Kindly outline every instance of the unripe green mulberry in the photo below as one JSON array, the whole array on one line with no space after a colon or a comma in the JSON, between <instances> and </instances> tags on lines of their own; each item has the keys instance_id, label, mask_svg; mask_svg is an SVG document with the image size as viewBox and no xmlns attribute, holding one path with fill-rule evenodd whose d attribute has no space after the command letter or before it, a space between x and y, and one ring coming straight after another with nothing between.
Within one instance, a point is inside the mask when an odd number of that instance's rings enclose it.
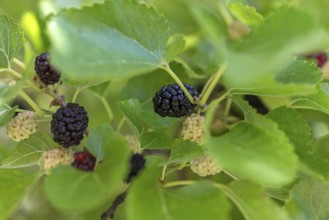
<instances>
[{"instance_id":1,"label":"unripe green mulberry","mask_svg":"<svg viewBox=\"0 0 329 220\"><path fill-rule=\"evenodd\" d=\"M26 139L32 134L36 132L37 126L36 124L37 118L35 113L30 111L26 111L18 114L7 124L7 133L10 138L14 140L19 142L20 141Z\"/></svg>"},{"instance_id":2,"label":"unripe green mulberry","mask_svg":"<svg viewBox=\"0 0 329 220\"><path fill-rule=\"evenodd\" d=\"M188 140L195 143L202 144L204 140L205 132L205 117L194 113L187 117L186 119L183 123L183 126L181 136L184 140Z\"/></svg>"},{"instance_id":3,"label":"unripe green mulberry","mask_svg":"<svg viewBox=\"0 0 329 220\"><path fill-rule=\"evenodd\" d=\"M190 161L190 167L192 171L200 176L203 176L214 175L218 173L222 170L214 161L209 155L206 155Z\"/></svg>"},{"instance_id":4,"label":"unripe green mulberry","mask_svg":"<svg viewBox=\"0 0 329 220\"><path fill-rule=\"evenodd\" d=\"M43 153L39 161L39 166L42 167L44 171L48 174L50 170L60 165L69 165L74 161L74 157L72 152L71 151L71 150L63 148L56 148L43 152Z\"/></svg>"}]
</instances>

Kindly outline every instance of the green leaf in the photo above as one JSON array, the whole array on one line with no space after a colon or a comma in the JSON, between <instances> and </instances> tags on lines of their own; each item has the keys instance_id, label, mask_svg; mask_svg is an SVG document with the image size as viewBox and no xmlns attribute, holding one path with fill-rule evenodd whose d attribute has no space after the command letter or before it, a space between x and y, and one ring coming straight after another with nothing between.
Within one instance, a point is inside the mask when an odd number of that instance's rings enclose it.
<instances>
[{"instance_id":1,"label":"green leaf","mask_svg":"<svg viewBox=\"0 0 329 220\"><path fill-rule=\"evenodd\" d=\"M295 95L305 95L316 92L316 86L322 80L322 75L318 68L311 62L309 62L298 60L290 62L287 66L281 64L281 69L278 69L279 63L274 69L264 65L266 62L263 57L257 55L232 53L230 55L229 66L226 73L224 75L224 83L228 86L232 93L239 94L272 95L270 96ZM243 74L239 73L243 72Z\"/></svg>"},{"instance_id":2,"label":"green leaf","mask_svg":"<svg viewBox=\"0 0 329 220\"><path fill-rule=\"evenodd\" d=\"M329 176L329 161L317 158L314 154L313 143L314 145L313 135L310 127L307 121L302 114L293 109L289 109L284 107L281 107L271 112L266 116L278 124L280 129L285 132L285 133L295 147L295 151L299 157L301 162L310 169L314 172L323 177L328 178Z\"/></svg>"},{"instance_id":3,"label":"green leaf","mask_svg":"<svg viewBox=\"0 0 329 220\"><path fill-rule=\"evenodd\" d=\"M258 26L259 24L263 22L263 16L256 11L256 9L250 6L244 4L240 2L235 2L237 3L230 3L227 5L233 15L239 19L242 22L249 26L254 27Z\"/></svg>"},{"instance_id":4,"label":"green leaf","mask_svg":"<svg viewBox=\"0 0 329 220\"><path fill-rule=\"evenodd\" d=\"M2 127L6 125L13 117L15 113L15 112L18 107L16 106L12 108L6 107L7 106L3 106L1 107L0 108L0 127Z\"/></svg>"},{"instance_id":5,"label":"green leaf","mask_svg":"<svg viewBox=\"0 0 329 220\"><path fill-rule=\"evenodd\" d=\"M4 160L0 168L10 169L14 169L28 167L33 166L38 164L38 161L42 154L44 152L57 146L49 135L45 133L41 132L37 132L29 137L29 138L18 143L7 159Z\"/></svg>"},{"instance_id":6,"label":"green leaf","mask_svg":"<svg viewBox=\"0 0 329 220\"><path fill-rule=\"evenodd\" d=\"M123 186L122 182L127 172L127 169L129 153L126 143L120 139L113 139L104 144L105 155L104 159L93 172L86 172L78 170L72 167L64 166L58 167L51 171L51 175L46 177L45 184L45 191L49 200L56 208L67 211L78 210L88 211L101 205L110 198L112 199L119 193Z\"/></svg>"},{"instance_id":7,"label":"green leaf","mask_svg":"<svg viewBox=\"0 0 329 220\"><path fill-rule=\"evenodd\" d=\"M192 159L194 159L204 154L203 148L196 143L180 139L177 139L173 144L171 150L170 157L168 163L183 163L188 162Z\"/></svg>"},{"instance_id":8,"label":"green leaf","mask_svg":"<svg viewBox=\"0 0 329 220\"><path fill-rule=\"evenodd\" d=\"M86 146L90 153L94 155L98 160L102 160L104 157L104 151L105 151L104 147L108 141L112 138L114 138L115 134L112 128L107 124L104 125L99 127L97 127L92 129L89 134L87 139Z\"/></svg>"},{"instance_id":9,"label":"green leaf","mask_svg":"<svg viewBox=\"0 0 329 220\"><path fill-rule=\"evenodd\" d=\"M212 137L207 130L206 141L206 146L217 162L221 166L226 170L243 179L248 179L260 184L277 185L281 185L286 184L293 180L296 174L297 166L297 158L288 139L282 131L278 128L277 124L261 115L257 114L245 101L234 99L235 102L245 114L246 121L241 122L237 124L227 133L218 137ZM212 119L211 114L208 113L206 120L208 127Z\"/></svg>"},{"instance_id":10,"label":"green leaf","mask_svg":"<svg viewBox=\"0 0 329 220\"><path fill-rule=\"evenodd\" d=\"M0 169L0 194L2 199L0 201L0 219L10 219L11 215L15 210L25 195L28 188L36 178L36 176L15 170L4 170Z\"/></svg>"},{"instance_id":11,"label":"green leaf","mask_svg":"<svg viewBox=\"0 0 329 220\"><path fill-rule=\"evenodd\" d=\"M311 52L320 50L329 46L329 33L318 24L313 17L303 11L293 8L281 8L268 15L265 19L264 22L255 28L253 32L244 39L242 43L226 53L225 57L228 65L227 70L223 77L224 82L229 89L233 90L234 93L248 93L262 95L296 95L307 94L315 92L316 85L319 81L319 71L308 63L304 63L300 61L291 62L293 56L300 54L306 54ZM310 70L313 72L308 76ZM311 42L306 44L304 42Z\"/></svg>"},{"instance_id":12,"label":"green leaf","mask_svg":"<svg viewBox=\"0 0 329 220\"><path fill-rule=\"evenodd\" d=\"M306 10L311 13L315 17L325 25L328 30L329 26L329 16L327 12L328 12L329 8L329 4L327 1L321 0L310 1L306 0L301 0L298 4L302 10Z\"/></svg>"},{"instance_id":13,"label":"green leaf","mask_svg":"<svg viewBox=\"0 0 329 220\"><path fill-rule=\"evenodd\" d=\"M288 55L306 53L313 50L320 50L329 45L328 34L314 18L304 11L294 8L285 7L277 10L267 16L262 24L256 29L251 34L244 42L242 47L244 52L255 54L259 53L264 54L275 54L277 55L276 59L283 61L287 58ZM305 42L309 42L306 45Z\"/></svg>"},{"instance_id":14,"label":"green leaf","mask_svg":"<svg viewBox=\"0 0 329 220\"><path fill-rule=\"evenodd\" d=\"M206 77L206 75L198 75L189 65L189 64L182 59L181 58L177 58L170 64L176 64L177 67L182 66L180 67L182 70L179 69L178 71L181 72L181 71L185 73L189 78L196 79L201 79ZM216 71L214 69L214 71L212 73ZM208 58L203 58L206 59ZM186 81L188 80L187 78Z\"/></svg>"},{"instance_id":15,"label":"green leaf","mask_svg":"<svg viewBox=\"0 0 329 220\"><path fill-rule=\"evenodd\" d=\"M326 83L322 83L317 87L318 92L316 94L307 96L302 96L294 97L293 101L290 103L289 107L296 108L306 109L310 109L322 112L326 114L329 114L329 85Z\"/></svg>"},{"instance_id":16,"label":"green leaf","mask_svg":"<svg viewBox=\"0 0 329 220\"><path fill-rule=\"evenodd\" d=\"M0 146L0 163L1 165L2 161L6 159L9 155L9 153L4 147Z\"/></svg>"},{"instance_id":17,"label":"green leaf","mask_svg":"<svg viewBox=\"0 0 329 220\"><path fill-rule=\"evenodd\" d=\"M169 40L168 45L165 51L165 57L167 61L171 61L183 52L185 48L185 40L183 36L184 35L180 35L176 34L177 35L173 35Z\"/></svg>"},{"instance_id":18,"label":"green leaf","mask_svg":"<svg viewBox=\"0 0 329 220\"><path fill-rule=\"evenodd\" d=\"M321 82L323 73L321 71L315 64L316 63L302 60L296 60L275 75L275 80L279 82L287 84L292 83L298 83L313 84L317 84Z\"/></svg>"},{"instance_id":19,"label":"green leaf","mask_svg":"<svg viewBox=\"0 0 329 220\"><path fill-rule=\"evenodd\" d=\"M110 87L110 82L106 81L108 82L105 82L98 84L94 86L89 87L88 89L95 93L96 93L102 96L106 95L106 93L108 89L109 85Z\"/></svg>"},{"instance_id":20,"label":"green leaf","mask_svg":"<svg viewBox=\"0 0 329 220\"><path fill-rule=\"evenodd\" d=\"M162 117L155 113L153 109L153 102L150 102L142 106L144 110L142 113L142 117L144 122L148 125L154 129L161 129L171 127L171 129L173 125L178 122L177 118L167 117Z\"/></svg>"},{"instance_id":21,"label":"green leaf","mask_svg":"<svg viewBox=\"0 0 329 220\"><path fill-rule=\"evenodd\" d=\"M133 97L138 97L138 101L143 102L150 101L151 97L152 99L157 90L159 90L164 84L164 82L168 83L173 82L172 78L161 70L156 70L151 73L135 77L131 79L129 79L125 86L122 90L121 95L122 99L130 99ZM151 83L144 83L146 82L153 82Z\"/></svg>"},{"instance_id":22,"label":"green leaf","mask_svg":"<svg viewBox=\"0 0 329 220\"><path fill-rule=\"evenodd\" d=\"M141 134L141 148L155 149L159 148L161 149L165 148L169 149L171 145L172 147L173 142L173 138L171 134L168 134L168 129L160 129L158 130L149 132Z\"/></svg>"},{"instance_id":23,"label":"green leaf","mask_svg":"<svg viewBox=\"0 0 329 220\"><path fill-rule=\"evenodd\" d=\"M135 134L139 139L141 135L141 132L143 132L143 123L141 115L142 113L142 104L136 99L128 99L130 100L125 100L120 102L120 108L123 112L126 118L129 125Z\"/></svg>"},{"instance_id":24,"label":"green leaf","mask_svg":"<svg viewBox=\"0 0 329 220\"><path fill-rule=\"evenodd\" d=\"M103 0L80 0L64 1L58 0L56 1L42 1L39 3L42 10L42 11L45 15L56 14L62 10L64 9L75 8L80 8L84 6L89 6L95 3L101 3L105 1Z\"/></svg>"},{"instance_id":25,"label":"green leaf","mask_svg":"<svg viewBox=\"0 0 329 220\"><path fill-rule=\"evenodd\" d=\"M289 220L288 216L277 204L272 201L268 197L264 196L264 190L259 186L253 183L245 181L235 181L229 185L229 189L228 193L233 201L238 207L244 216L248 220Z\"/></svg>"},{"instance_id":26,"label":"green leaf","mask_svg":"<svg viewBox=\"0 0 329 220\"><path fill-rule=\"evenodd\" d=\"M164 58L165 50L169 36L166 20L156 12L154 8L144 4L126 0L119 0L115 1L107 1L103 4L96 4L91 7L86 7L80 10L73 9L64 11L51 18L47 28L52 46L51 51L53 60L62 72L64 72L63 77L68 83L81 85L85 84L96 83L117 78L124 78L146 73L155 69L160 65ZM71 58L76 56L76 60Z\"/></svg>"},{"instance_id":27,"label":"green leaf","mask_svg":"<svg viewBox=\"0 0 329 220\"><path fill-rule=\"evenodd\" d=\"M0 46L0 68L6 68L10 67L10 64L12 60L16 55L19 51L23 45L24 38L23 35L18 26L13 20L4 15L0 15L0 37L1 41Z\"/></svg>"},{"instance_id":28,"label":"green leaf","mask_svg":"<svg viewBox=\"0 0 329 220\"><path fill-rule=\"evenodd\" d=\"M221 50L225 50L226 46L226 38L227 26L224 20L219 14L217 9L218 7L215 2L207 1L194 1L193 4L188 4L191 9L192 14L199 25L199 26L206 36L210 38L214 43L214 45L216 45L218 49L221 48ZM223 51L219 51L220 54Z\"/></svg>"},{"instance_id":29,"label":"green leaf","mask_svg":"<svg viewBox=\"0 0 329 220\"><path fill-rule=\"evenodd\" d=\"M329 212L328 208L329 204L329 182L320 182L314 179L307 177L303 177L293 188L290 194L290 197L286 205L286 208L293 220L307 220L312 219L323 220L327 220L329 217Z\"/></svg>"},{"instance_id":30,"label":"green leaf","mask_svg":"<svg viewBox=\"0 0 329 220\"><path fill-rule=\"evenodd\" d=\"M228 219L230 205L224 195L221 191L212 187L210 183L206 182L202 182L189 186L185 186L177 188L163 188L158 183L159 171L153 168L149 168L139 177L133 182L126 200L127 214L128 219L139 220L152 220L156 219L161 220L178 220L187 219L191 220L212 219L224 220Z\"/></svg>"},{"instance_id":31,"label":"green leaf","mask_svg":"<svg viewBox=\"0 0 329 220\"><path fill-rule=\"evenodd\" d=\"M282 185L288 183L294 179L297 166L297 158L293 153L292 148L284 134L276 132L272 134L253 123L245 122L241 122L234 127L226 134L220 137L212 137L208 136L207 141L207 146L217 163L225 169L231 172L239 178L248 179L261 184L265 184ZM275 133L280 134L278 137Z\"/></svg>"},{"instance_id":32,"label":"green leaf","mask_svg":"<svg viewBox=\"0 0 329 220\"><path fill-rule=\"evenodd\" d=\"M18 93L18 92L22 86L23 85L22 81L17 81L16 85L12 86L7 85L9 84L0 83L0 106L6 105L9 100L14 98Z\"/></svg>"}]
</instances>

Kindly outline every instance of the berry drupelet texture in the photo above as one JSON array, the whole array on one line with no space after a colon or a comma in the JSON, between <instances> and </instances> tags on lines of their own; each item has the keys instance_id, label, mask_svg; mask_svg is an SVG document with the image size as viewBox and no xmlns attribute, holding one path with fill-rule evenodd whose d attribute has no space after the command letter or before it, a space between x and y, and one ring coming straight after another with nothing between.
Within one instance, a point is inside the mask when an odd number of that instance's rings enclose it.
<instances>
[{"instance_id":1,"label":"berry drupelet texture","mask_svg":"<svg viewBox=\"0 0 329 220\"><path fill-rule=\"evenodd\" d=\"M50 62L49 57L49 53L47 52L45 52L36 57L35 61L35 65L34 68L37 74L43 83L47 85L51 85L56 83L59 82L60 78L60 74L53 66Z\"/></svg>"},{"instance_id":2,"label":"berry drupelet texture","mask_svg":"<svg viewBox=\"0 0 329 220\"><path fill-rule=\"evenodd\" d=\"M93 171L95 167L96 161L97 161L96 158L87 151L82 151L84 152L75 152L74 155L74 160L72 164L71 165L76 168L85 171Z\"/></svg>"},{"instance_id":3,"label":"berry drupelet texture","mask_svg":"<svg viewBox=\"0 0 329 220\"><path fill-rule=\"evenodd\" d=\"M208 155L205 155L201 157L190 161L190 167L192 171L200 176L205 176L214 175L221 172L222 170L222 168L216 164L212 158Z\"/></svg>"},{"instance_id":4,"label":"berry drupelet texture","mask_svg":"<svg viewBox=\"0 0 329 220\"><path fill-rule=\"evenodd\" d=\"M51 129L53 136L54 141L58 143L64 147L74 146L75 145L79 145L83 137L84 133L88 126L88 117L87 113L83 107L75 103L68 103L67 105L60 108L53 114L51 124Z\"/></svg>"},{"instance_id":5,"label":"berry drupelet texture","mask_svg":"<svg viewBox=\"0 0 329 220\"><path fill-rule=\"evenodd\" d=\"M130 171L128 176L126 180L127 183L129 183L133 177L137 176L141 169L142 170L144 168L145 164L145 158L140 154L136 153L132 155L130 162Z\"/></svg>"},{"instance_id":6,"label":"berry drupelet texture","mask_svg":"<svg viewBox=\"0 0 329 220\"><path fill-rule=\"evenodd\" d=\"M55 148L44 152L39 160L39 166L41 166L44 170L46 174L49 174L51 170L52 169L60 165L70 165L74 160L73 156L70 150L69 149L59 148Z\"/></svg>"},{"instance_id":7,"label":"berry drupelet texture","mask_svg":"<svg viewBox=\"0 0 329 220\"><path fill-rule=\"evenodd\" d=\"M161 88L156 94L154 98L153 97L154 111L162 117L181 117L189 114L197 105L191 103L186 96L183 91L178 84L171 84ZM192 85L184 84L185 87L188 91L191 96L195 98L199 97L199 95Z\"/></svg>"},{"instance_id":8,"label":"berry drupelet texture","mask_svg":"<svg viewBox=\"0 0 329 220\"><path fill-rule=\"evenodd\" d=\"M27 112L22 112L17 114L7 125L7 133L10 138L18 142L22 140L26 139L31 135L36 132L37 128L37 118L35 112L29 111L25 111Z\"/></svg>"},{"instance_id":9,"label":"berry drupelet texture","mask_svg":"<svg viewBox=\"0 0 329 220\"><path fill-rule=\"evenodd\" d=\"M183 123L182 131L181 132L181 136L184 140L188 140L202 145L203 141L204 141L205 131L205 117L194 113L193 113L188 117L187 117Z\"/></svg>"}]
</instances>

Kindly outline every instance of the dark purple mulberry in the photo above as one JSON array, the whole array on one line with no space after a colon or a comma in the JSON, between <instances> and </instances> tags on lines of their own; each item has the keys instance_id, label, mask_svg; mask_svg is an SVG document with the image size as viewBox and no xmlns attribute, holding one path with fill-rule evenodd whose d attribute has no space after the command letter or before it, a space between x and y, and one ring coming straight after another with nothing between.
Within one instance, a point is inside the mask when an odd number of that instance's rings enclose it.
<instances>
[{"instance_id":1,"label":"dark purple mulberry","mask_svg":"<svg viewBox=\"0 0 329 220\"><path fill-rule=\"evenodd\" d=\"M128 176L126 180L127 183L129 183L133 177L137 176L141 169L143 169L145 165L145 159L142 154L136 153L132 155L130 162L130 171Z\"/></svg>"},{"instance_id":2,"label":"dark purple mulberry","mask_svg":"<svg viewBox=\"0 0 329 220\"><path fill-rule=\"evenodd\" d=\"M158 114L163 117L181 117L189 114L197 105L191 103L186 96L183 91L178 84L172 84L163 87L158 91L153 99L154 111ZM191 96L195 98L199 97L199 95L192 85L184 84L185 88L187 89Z\"/></svg>"},{"instance_id":3,"label":"dark purple mulberry","mask_svg":"<svg viewBox=\"0 0 329 220\"><path fill-rule=\"evenodd\" d=\"M93 171L95 167L96 162L96 158L87 151L82 151L84 152L75 152L74 155L74 161L72 162L72 166L78 169L86 171Z\"/></svg>"},{"instance_id":4,"label":"dark purple mulberry","mask_svg":"<svg viewBox=\"0 0 329 220\"><path fill-rule=\"evenodd\" d=\"M53 66L50 62L49 57L49 53L47 52L45 52L36 57L35 61L35 65L34 68L37 74L43 83L47 85L51 85L57 83L60 79L60 74Z\"/></svg>"},{"instance_id":5,"label":"dark purple mulberry","mask_svg":"<svg viewBox=\"0 0 329 220\"><path fill-rule=\"evenodd\" d=\"M75 103L68 103L67 105L60 108L53 114L51 124L51 129L53 136L54 141L60 144L64 147L74 146L75 145L79 145L83 137L84 133L88 126L88 117L87 113L83 107Z\"/></svg>"}]
</instances>

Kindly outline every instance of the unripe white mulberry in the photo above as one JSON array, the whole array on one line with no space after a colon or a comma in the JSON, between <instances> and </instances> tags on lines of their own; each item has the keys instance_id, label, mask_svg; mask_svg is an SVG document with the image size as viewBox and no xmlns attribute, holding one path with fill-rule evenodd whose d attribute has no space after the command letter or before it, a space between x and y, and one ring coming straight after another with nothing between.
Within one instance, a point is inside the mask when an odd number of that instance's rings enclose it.
<instances>
[{"instance_id":1,"label":"unripe white mulberry","mask_svg":"<svg viewBox=\"0 0 329 220\"><path fill-rule=\"evenodd\" d=\"M43 168L46 173L49 173L50 170L60 165L69 165L73 163L74 159L74 157L72 151L68 149L62 148L55 148L44 152L39 160L39 166Z\"/></svg>"},{"instance_id":2,"label":"unripe white mulberry","mask_svg":"<svg viewBox=\"0 0 329 220\"><path fill-rule=\"evenodd\" d=\"M0 83L6 84L10 86L12 86L16 85L16 81L12 79L8 78L2 78L1 80L0 78Z\"/></svg>"},{"instance_id":3,"label":"unripe white mulberry","mask_svg":"<svg viewBox=\"0 0 329 220\"><path fill-rule=\"evenodd\" d=\"M197 144L202 145L204 141L205 133L205 117L197 114L192 113L183 123L182 133L181 135L184 140L188 140L192 142L199 143ZM221 172L222 168L217 165L209 155L206 154L190 161L190 167L193 172L201 176L215 175L216 174L220 172Z\"/></svg>"},{"instance_id":4,"label":"unripe white mulberry","mask_svg":"<svg viewBox=\"0 0 329 220\"><path fill-rule=\"evenodd\" d=\"M183 127L182 129L181 136L184 140L188 140L192 142L195 142L199 144L202 144L204 140L205 132L205 117L194 113L187 117L186 119L183 123Z\"/></svg>"},{"instance_id":5,"label":"unripe white mulberry","mask_svg":"<svg viewBox=\"0 0 329 220\"><path fill-rule=\"evenodd\" d=\"M127 141L129 146L134 153L140 153L141 151L140 144L136 137L137 136L131 135L126 135L125 138Z\"/></svg>"},{"instance_id":6,"label":"unripe white mulberry","mask_svg":"<svg viewBox=\"0 0 329 220\"><path fill-rule=\"evenodd\" d=\"M20 141L26 139L32 134L36 132L37 127L36 122L37 122L37 118L35 112L28 111L17 114L7 125L7 133L10 138L14 140L19 142Z\"/></svg>"},{"instance_id":7,"label":"unripe white mulberry","mask_svg":"<svg viewBox=\"0 0 329 220\"><path fill-rule=\"evenodd\" d=\"M221 172L222 168L218 166L215 162L209 155L206 155L190 161L190 167L192 171L200 176L203 176L214 175L220 172Z\"/></svg>"}]
</instances>

